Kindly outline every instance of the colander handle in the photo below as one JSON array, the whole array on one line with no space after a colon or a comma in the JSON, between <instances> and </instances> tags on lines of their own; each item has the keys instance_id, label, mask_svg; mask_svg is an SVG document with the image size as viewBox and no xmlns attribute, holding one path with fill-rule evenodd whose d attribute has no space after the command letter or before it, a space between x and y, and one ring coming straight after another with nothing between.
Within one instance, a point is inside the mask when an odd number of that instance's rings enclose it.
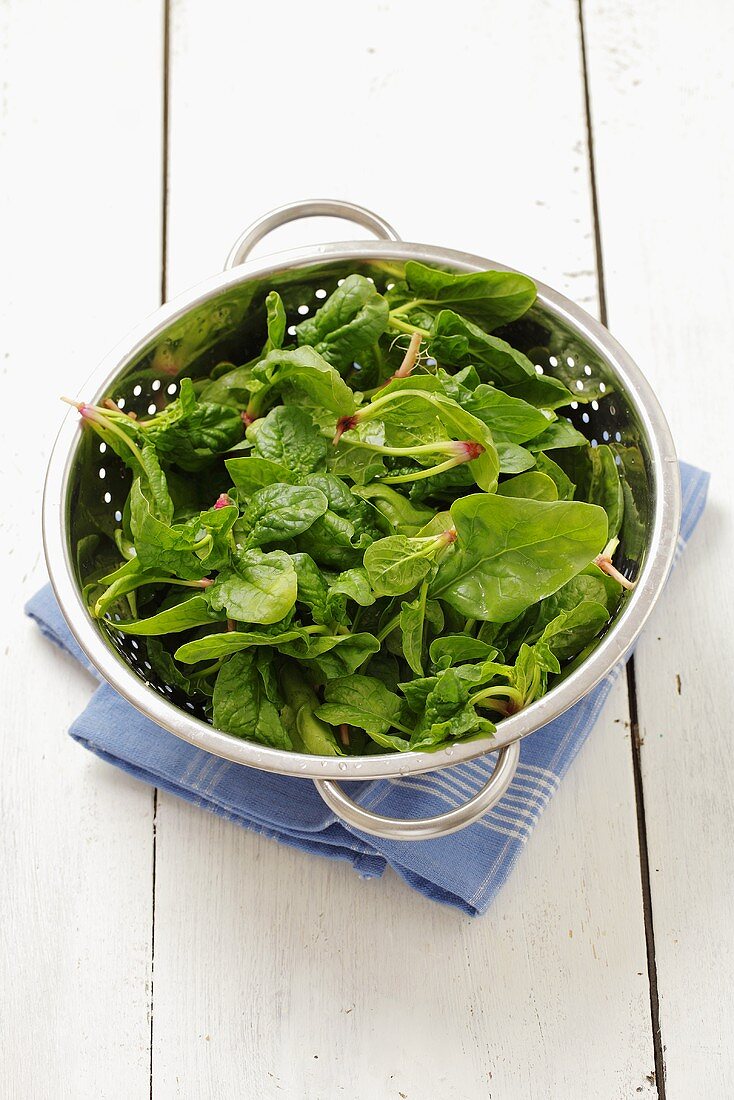
<instances>
[{"instance_id":1,"label":"colander handle","mask_svg":"<svg viewBox=\"0 0 734 1100\"><path fill-rule=\"evenodd\" d=\"M225 264L225 270L229 270L245 261L256 244L271 231L292 221L310 217L329 217L345 219L361 226L373 232L379 239L398 241L402 240L391 225L378 215L363 207L340 200L308 200L286 204L264 215L247 228L238 239L230 252Z\"/></svg>"},{"instance_id":2,"label":"colander handle","mask_svg":"<svg viewBox=\"0 0 734 1100\"><path fill-rule=\"evenodd\" d=\"M353 801L344 791L339 784L331 780L314 780L317 790L332 811L348 824L368 834L392 840L424 840L442 837L465 828L480 818L499 802L506 792L514 776L519 761L520 747L518 740L499 751L493 771L487 783L465 803L445 813L422 819L401 819L381 815L366 809Z\"/></svg>"}]
</instances>

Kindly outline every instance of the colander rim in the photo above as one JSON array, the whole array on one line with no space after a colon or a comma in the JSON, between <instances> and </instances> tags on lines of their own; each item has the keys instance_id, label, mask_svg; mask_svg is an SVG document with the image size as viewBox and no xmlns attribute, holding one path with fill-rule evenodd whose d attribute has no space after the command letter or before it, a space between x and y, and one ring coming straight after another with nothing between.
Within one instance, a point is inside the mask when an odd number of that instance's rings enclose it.
<instances>
[{"instance_id":1,"label":"colander rim","mask_svg":"<svg viewBox=\"0 0 734 1100\"><path fill-rule=\"evenodd\" d=\"M594 651L578 668L540 700L500 723L495 736L449 747L432 753L414 752L340 758L315 756L267 747L221 732L162 697L138 677L107 644L86 609L73 570L66 530L66 501L73 464L81 433L77 415L71 410L63 420L50 457L44 489L42 528L45 555L52 587L65 618L80 648L106 681L148 719L195 746L226 759L263 770L308 778L370 780L437 770L481 757L527 736L565 712L611 673L633 646L660 595L673 562L678 541L681 506L678 461L670 429L651 386L636 363L606 328L577 304L536 279L539 304L571 328L600 355L619 380L646 435L650 454L652 519L647 554L635 588L616 621ZM88 401L102 396L135 357L175 320L223 291L246 281L331 261L405 261L410 259L467 272L491 269L503 271L517 270L485 257L428 244L376 240L335 242L284 251L253 259L207 279L170 300L136 326L101 362L84 384L80 398Z\"/></svg>"}]
</instances>

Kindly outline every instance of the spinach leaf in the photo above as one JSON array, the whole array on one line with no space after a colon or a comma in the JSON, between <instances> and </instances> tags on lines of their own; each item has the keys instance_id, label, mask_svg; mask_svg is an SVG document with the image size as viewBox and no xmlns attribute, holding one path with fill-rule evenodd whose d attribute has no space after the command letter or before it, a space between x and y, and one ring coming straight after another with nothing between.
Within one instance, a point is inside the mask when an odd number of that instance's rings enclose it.
<instances>
[{"instance_id":1,"label":"spinach leaf","mask_svg":"<svg viewBox=\"0 0 734 1100\"><path fill-rule=\"evenodd\" d=\"M266 298L267 332L267 341L263 353L267 354L274 349L281 349L285 340L287 321L285 309L280 295L274 291L270 291Z\"/></svg>"},{"instance_id":2,"label":"spinach leaf","mask_svg":"<svg viewBox=\"0 0 734 1100\"><path fill-rule=\"evenodd\" d=\"M549 501L558 500L558 494L556 484L548 475L538 471L530 471L511 478L499 485L497 492L500 496L516 497Z\"/></svg>"},{"instance_id":3,"label":"spinach leaf","mask_svg":"<svg viewBox=\"0 0 734 1100\"><path fill-rule=\"evenodd\" d=\"M365 486L356 486L354 491L357 495L370 502L379 514L378 522L384 533L395 533L410 536L416 535L432 517L433 510L421 504L412 502L396 490L389 486L374 482Z\"/></svg>"},{"instance_id":4,"label":"spinach leaf","mask_svg":"<svg viewBox=\"0 0 734 1100\"><path fill-rule=\"evenodd\" d=\"M564 467L576 483L579 493L584 499L603 507L607 514L609 522L609 540L618 534L622 524L624 509L624 497L622 482L612 449L608 445L602 444L596 447L585 445L584 448L563 456Z\"/></svg>"},{"instance_id":5,"label":"spinach leaf","mask_svg":"<svg viewBox=\"0 0 734 1100\"><path fill-rule=\"evenodd\" d=\"M191 598L143 619L127 621L114 621L109 623L113 628L127 634L138 635L162 635L178 633L188 629L221 621L224 617L213 612L206 597L202 595L196 595Z\"/></svg>"},{"instance_id":6,"label":"spinach leaf","mask_svg":"<svg viewBox=\"0 0 734 1100\"><path fill-rule=\"evenodd\" d=\"M276 349L270 352L253 368L250 386L251 398L248 413L254 419L264 407L265 403L286 383L310 395L320 405L331 410L339 416L348 416L354 412L356 406L353 393L334 368L313 348L304 346L294 350L284 350Z\"/></svg>"},{"instance_id":7,"label":"spinach leaf","mask_svg":"<svg viewBox=\"0 0 734 1100\"><path fill-rule=\"evenodd\" d=\"M575 485L566 474L562 468L552 459L540 452L535 455L537 469L551 478L555 482L558 499L563 500L570 500L574 498L575 490Z\"/></svg>"},{"instance_id":8,"label":"spinach leaf","mask_svg":"<svg viewBox=\"0 0 734 1100\"><path fill-rule=\"evenodd\" d=\"M340 369L348 368L366 349L371 348L386 330L389 310L388 303L377 291L373 283L363 276L354 274L347 277L316 312L314 316L301 322L296 328L299 345L311 345L329 363Z\"/></svg>"},{"instance_id":9,"label":"spinach leaf","mask_svg":"<svg viewBox=\"0 0 734 1100\"><path fill-rule=\"evenodd\" d=\"M341 675L345 672L354 672L380 648L380 643L375 637L367 632L352 634L348 633L335 635L314 635L288 642L279 647L284 654L294 657L309 665L316 665L320 668L328 668L330 672L329 679L333 675ZM327 657L332 659L326 662Z\"/></svg>"},{"instance_id":10,"label":"spinach leaf","mask_svg":"<svg viewBox=\"0 0 734 1100\"><path fill-rule=\"evenodd\" d=\"M389 536L372 543L364 553L364 564L375 595L398 595L410 590L425 577L438 557L453 540L451 531L426 537Z\"/></svg>"},{"instance_id":11,"label":"spinach leaf","mask_svg":"<svg viewBox=\"0 0 734 1100\"><path fill-rule=\"evenodd\" d=\"M283 479L287 481L301 477L323 467L327 452L327 442L321 434L306 411L293 405L275 407L259 425L255 440L255 451L258 456L291 471L291 476Z\"/></svg>"},{"instance_id":12,"label":"spinach leaf","mask_svg":"<svg viewBox=\"0 0 734 1100\"><path fill-rule=\"evenodd\" d=\"M155 636L149 636L146 643L147 657L157 675L163 683L176 687L187 695L193 697L200 695L212 695L213 689L204 676L195 674L186 675L180 670L171 654Z\"/></svg>"},{"instance_id":13,"label":"spinach leaf","mask_svg":"<svg viewBox=\"0 0 734 1100\"><path fill-rule=\"evenodd\" d=\"M450 311L443 311L435 319L429 344L431 352L441 363L458 367L473 366L482 382L491 382L514 397L542 408L553 409L571 403L573 396L562 383L548 375L537 373L533 364L525 355L500 338L489 334L471 321Z\"/></svg>"},{"instance_id":14,"label":"spinach leaf","mask_svg":"<svg viewBox=\"0 0 734 1100\"><path fill-rule=\"evenodd\" d=\"M293 729L291 735L296 750L317 755L340 756L344 754L337 741L333 731L314 714L320 702L315 692L306 681L302 673L294 663L287 661L282 664L280 671L280 681L286 704L282 716L285 721L288 710L293 716Z\"/></svg>"},{"instance_id":15,"label":"spinach leaf","mask_svg":"<svg viewBox=\"0 0 734 1100\"><path fill-rule=\"evenodd\" d=\"M454 669L449 668L430 679L423 709L410 740L410 750L424 751L438 748L444 742L459 738L489 735L496 730L491 720L477 714L474 706L470 703L468 687L456 674Z\"/></svg>"},{"instance_id":16,"label":"spinach leaf","mask_svg":"<svg viewBox=\"0 0 734 1100\"><path fill-rule=\"evenodd\" d=\"M428 594L446 601L468 616L500 622L509 621L533 603L555 591L592 561L605 545L607 532L606 513L596 506L578 502L548 502L478 494L460 499L450 508L457 534L454 549L439 566Z\"/></svg>"},{"instance_id":17,"label":"spinach leaf","mask_svg":"<svg viewBox=\"0 0 734 1100\"><path fill-rule=\"evenodd\" d=\"M401 609L399 620L399 624L402 637L402 648L405 658L413 672L419 676L423 676L422 658L424 645L424 629L426 613L426 602L428 585L425 580L421 586L418 596L412 601L403 603Z\"/></svg>"},{"instance_id":18,"label":"spinach leaf","mask_svg":"<svg viewBox=\"0 0 734 1100\"><path fill-rule=\"evenodd\" d=\"M494 439L520 444L524 443L537 437L549 427L549 420L545 413L528 402L517 397L513 397L492 385L481 384L466 397L462 404L470 412L485 423L490 429Z\"/></svg>"},{"instance_id":19,"label":"spinach leaf","mask_svg":"<svg viewBox=\"0 0 734 1100\"><path fill-rule=\"evenodd\" d=\"M498 441L496 445L500 464L500 472L507 474L518 474L526 471L537 465L536 456L524 447L511 442Z\"/></svg>"},{"instance_id":20,"label":"spinach leaf","mask_svg":"<svg viewBox=\"0 0 734 1100\"><path fill-rule=\"evenodd\" d=\"M491 271L458 275L431 268L415 261L407 261L405 268L405 280L421 306L447 306L456 308L466 317L471 317L489 329L516 319L524 314L535 301L536 291L534 283L527 277L516 272Z\"/></svg>"},{"instance_id":21,"label":"spinach leaf","mask_svg":"<svg viewBox=\"0 0 734 1100\"><path fill-rule=\"evenodd\" d=\"M278 632L252 631L229 631L208 635L186 643L179 647L174 654L175 659L185 664L194 664L204 660L214 660L256 647L280 647L285 643L308 636L300 627L286 628Z\"/></svg>"},{"instance_id":22,"label":"spinach leaf","mask_svg":"<svg viewBox=\"0 0 734 1100\"><path fill-rule=\"evenodd\" d=\"M579 653L592 639L596 637L608 622L609 614L605 606L591 601L585 601L568 610L562 611L544 628L539 641L547 644L559 662L567 660Z\"/></svg>"},{"instance_id":23,"label":"spinach leaf","mask_svg":"<svg viewBox=\"0 0 734 1100\"><path fill-rule=\"evenodd\" d=\"M141 422L140 426L161 457L186 471L197 472L207 467L217 455L223 453L240 440L243 434L243 424L238 410L229 406L197 401L190 378L183 378L179 397L160 414L148 422Z\"/></svg>"},{"instance_id":24,"label":"spinach leaf","mask_svg":"<svg viewBox=\"0 0 734 1100\"><path fill-rule=\"evenodd\" d=\"M253 655L247 652L235 654L226 661L218 673L213 695L213 716L215 726L233 735L249 739L278 749L292 749L292 743L283 725L277 708L268 698Z\"/></svg>"},{"instance_id":25,"label":"spinach leaf","mask_svg":"<svg viewBox=\"0 0 734 1100\"><path fill-rule=\"evenodd\" d=\"M587 447L587 440L581 433L577 431L567 419L560 417L548 425L544 431L528 442L528 449L532 451L544 451L564 448Z\"/></svg>"},{"instance_id":26,"label":"spinach leaf","mask_svg":"<svg viewBox=\"0 0 734 1100\"><path fill-rule=\"evenodd\" d=\"M374 603L375 597L372 592L367 571L362 567L356 567L342 572L335 577L327 574L327 580L330 594L341 595L353 600L362 607L367 607Z\"/></svg>"},{"instance_id":27,"label":"spinach leaf","mask_svg":"<svg viewBox=\"0 0 734 1100\"><path fill-rule=\"evenodd\" d=\"M229 370L204 386L198 395L202 402L223 406L229 406L238 410L243 408L247 405L249 398L249 386L253 364L248 363Z\"/></svg>"},{"instance_id":28,"label":"spinach leaf","mask_svg":"<svg viewBox=\"0 0 734 1100\"><path fill-rule=\"evenodd\" d=\"M235 525L235 538L242 539L245 549L275 542L283 542L302 533L328 510L328 498L319 489L304 485L274 484L260 489L251 496L245 516Z\"/></svg>"},{"instance_id":29,"label":"spinach leaf","mask_svg":"<svg viewBox=\"0 0 734 1100\"><path fill-rule=\"evenodd\" d=\"M336 679L326 685L324 692L326 702L315 710L317 716L332 725L348 724L363 729L375 740L393 727L408 733L400 723L402 705L399 697L391 692L378 680L370 676L356 674Z\"/></svg>"},{"instance_id":30,"label":"spinach leaf","mask_svg":"<svg viewBox=\"0 0 734 1100\"><path fill-rule=\"evenodd\" d=\"M285 616L295 603L297 594L297 575L290 556L283 551L277 550L265 553L257 549L250 549L234 554L230 565L222 570L214 583L207 591L207 597L212 608L217 611L226 610L227 617L239 622L266 624L276 623Z\"/></svg>"},{"instance_id":31,"label":"spinach leaf","mask_svg":"<svg viewBox=\"0 0 734 1100\"><path fill-rule=\"evenodd\" d=\"M293 481L294 477L291 471L279 463L255 455L247 458L235 458L226 460L225 464L238 494L240 501L247 501L255 493L266 486L281 483L288 483Z\"/></svg>"},{"instance_id":32,"label":"spinach leaf","mask_svg":"<svg viewBox=\"0 0 734 1100\"><path fill-rule=\"evenodd\" d=\"M438 666L440 662L447 662L445 667L480 660L494 660L497 654L497 650L485 642L465 634L458 634L435 639L430 646L430 659L433 664Z\"/></svg>"},{"instance_id":33,"label":"spinach leaf","mask_svg":"<svg viewBox=\"0 0 734 1100\"><path fill-rule=\"evenodd\" d=\"M140 479L136 479L130 492L131 512L131 526L138 558L142 568L168 572L186 580L203 579L214 569L221 568L228 556L228 536L237 516L237 508L231 507L210 510L192 518L183 524L169 525L156 517L152 503L145 495Z\"/></svg>"}]
</instances>

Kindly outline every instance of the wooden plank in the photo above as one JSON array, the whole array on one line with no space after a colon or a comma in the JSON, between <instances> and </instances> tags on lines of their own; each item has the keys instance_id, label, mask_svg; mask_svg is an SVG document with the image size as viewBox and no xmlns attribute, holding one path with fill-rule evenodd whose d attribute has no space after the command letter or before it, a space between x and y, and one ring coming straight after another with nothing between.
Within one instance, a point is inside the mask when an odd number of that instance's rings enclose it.
<instances>
[{"instance_id":1,"label":"wooden plank","mask_svg":"<svg viewBox=\"0 0 734 1100\"><path fill-rule=\"evenodd\" d=\"M400 1096L571 1097L653 1094L653 1064L636 824L625 689L620 683L589 745L548 812L508 886L486 919L473 922L415 896L395 877L364 884L351 871L259 839L163 795L158 804L153 1095L347 1096L369 1100ZM341 4L250 6L183 0L173 7L168 286L175 292L217 269L242 226L276 204L303 196L338 195L373 207L395 223L407 239L429 239L483 253L533 271L589 306L595 302L594 252L576 5L539 5L522 21L510 0L491 5L462 0L441 27L417 17L418 5L362 4L358 35L347 26ZM319 238L313 223L283 231L273 247Z\"/></svg>"},{"instance_id":2,"label":"wooden plank","mask_svg":"<svg viewBox=\"0 0 734 1100\"><path fill-rule=\"evenodd\" d=\"M734 901L734 855L728 839L734 827L734 787L730 765L729 717L734 709L734 590L729 551L734 535L731 508L730 402L726 399L732 294L734 148L731 58L734 47L734 13L729 5L648 0L643 4L610 4L587 0L587 22L592 108L610 325L650 377L670 421L681 457L714 471L708 511L638 653L637 670L642 760L662 1034L667 1066L667 1098L732 1095L734 1067L729 1025L734 1013L734 956L730 918Z\"/></svg>"},{"instance_id":3,"label":"wooden plank","mask_svg":"<svg viewBox=\"0 0 734 1100\"><path fill-rule=\"evenodd\" d=\"M59 6L30 0L0 7L0 67L3 83L0 134L2 173L0 296L4 429L0 516L4 549L4 636L0 692L4 703L2 797L2 922L5 941L0 977L4 1003L2 1057L3 1094L10 1097L147 1096L149 1077L148 983L150 974L152 794L81 750L66 736L66 728L85 704L93 687L91 678L50 646L22 615L23 602L45 581L40 534L41 487L51 445L62 416L59 393L76 390L104 353L139 318L157 305L160 263L160 147L161 7L143 2L101 6L88 1Z\"/></svg>"}]
</instances>

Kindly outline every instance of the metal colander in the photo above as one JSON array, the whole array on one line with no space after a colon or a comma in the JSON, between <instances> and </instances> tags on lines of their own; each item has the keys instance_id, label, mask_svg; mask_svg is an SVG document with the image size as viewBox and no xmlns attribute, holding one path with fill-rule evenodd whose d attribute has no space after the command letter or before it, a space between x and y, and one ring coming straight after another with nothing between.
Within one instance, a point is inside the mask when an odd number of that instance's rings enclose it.
<instances>
[{"instance_id":1,"label":"metal colander","mask_svg":"<svg viewBox=\"0 0 734 1100\"><path fill-rule=\"evenodd\" d=\"M538 372L554 375L585 400L571 407L570 419L593 443L609 443L625 473L625 518L615 562L635 584L593 654L546 696L500 723L495 737L425 753L388 754L346 758L318 757L268 748L213 729L195 703L156 675L148 661L145 640L108 631L90 616L81 595L80 576L88 570L96 548L87 535L99 527L112 533L119 525L130 484L130 473L95 434L82 430L74 413L67 415L50 460L44 499L44 541L50 577L62 610L80 646L103 676L148 718L186 740L216 755L256 768L313 779L328 804L347 821L366 832L405 840L444 835L470 824L495 804L509 786L519 755L518 741L554 718L587 693L628 652L658 598L673 559L679 524L680 501L677 460L669 430L652 390L629 356L601 325L561 295L538 283L538 298L528 315L499 333L530 357ZM85 386L82 399L99 403L106 398L141 416L152 415L177 396L180 378L207 375L219 362L245 363L262 347L265 296L274 288L282 296L291 326L312 313L347 274L358 272L373 280L379 291L401 277L408 259L460 273L504 267L481 257L425 245L405 244L381 217L340 201L291 204L267 215L244 233L230 254L225 272L162 307L104 361ZM351 800L335 779L372 780L444 768L500 749L490 781L467 803L431 819L402 821L377 815ZM343 217L371 229L381 240L324 244L243 262L256 242L275 227L293 219L312 216Z\"/></svg>"}]
</instances>

